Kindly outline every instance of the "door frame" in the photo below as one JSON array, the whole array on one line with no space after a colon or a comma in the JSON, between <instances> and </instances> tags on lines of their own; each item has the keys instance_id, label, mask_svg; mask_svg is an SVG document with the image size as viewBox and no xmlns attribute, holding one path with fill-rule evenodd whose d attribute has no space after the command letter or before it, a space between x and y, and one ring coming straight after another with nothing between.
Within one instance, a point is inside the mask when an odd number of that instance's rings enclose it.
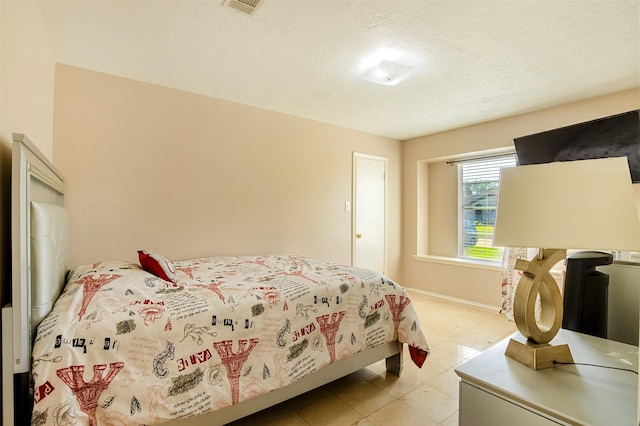
<instances>
[{"instance_id":1,"label":"door frame","mask_svg":"<svg viewBox=\"0 0 640 426\"><path fill-rule=\"evenodd\" d=\"M357 159L359 158L380 161L384 163L384 200L383 247L383 274L386 274L388 257L388 178L388 165L389 161L387 157L378 156L354 151L352 158L352 194L351 229L351 265L355 267L356 253L356 229L357 195Z\"/></svg>"}]
</instances>

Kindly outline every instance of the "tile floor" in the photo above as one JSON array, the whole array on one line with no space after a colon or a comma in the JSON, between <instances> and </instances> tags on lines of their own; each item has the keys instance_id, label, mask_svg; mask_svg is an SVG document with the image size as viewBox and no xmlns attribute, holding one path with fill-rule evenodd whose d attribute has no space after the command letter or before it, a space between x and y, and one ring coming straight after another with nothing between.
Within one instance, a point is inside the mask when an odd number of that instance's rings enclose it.
<instances>
[{"instance_id":1,"label":"tile floor","mask_svg":"<svg viewBox=\"0 0 640 426\"><path fill-rule=\"evenodd\" d=\"M418 369L412 362L405 345L404 369L400 378L386 373L383 361L305 394L231 424L235 426L256 425L281 426L340 426L344 425L371 426L417 425L426 426L458 426L458 379L454 371L454 367L516 331L514 323L506 320L504 316L496 312L410 292L432 352L422 369Z\"/></svg>"}]
</instances>

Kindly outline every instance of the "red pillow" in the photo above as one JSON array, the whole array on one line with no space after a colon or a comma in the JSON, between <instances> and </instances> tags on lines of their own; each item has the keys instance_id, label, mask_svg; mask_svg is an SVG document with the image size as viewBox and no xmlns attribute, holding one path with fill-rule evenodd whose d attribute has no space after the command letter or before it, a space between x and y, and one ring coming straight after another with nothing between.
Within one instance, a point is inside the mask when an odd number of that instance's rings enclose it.
<instances>
[{"instance_id":1,"label":"red pillow","mask_svg":"<svg viewBox=\"0 0 640 426\"><path fill-rule=\"evenodd\" d=\"M144 270L166 281L177 283L178 279L172 262L159 254L148 250L141 250L137 252L140 264Z\"/></svg>"}]
</instances>

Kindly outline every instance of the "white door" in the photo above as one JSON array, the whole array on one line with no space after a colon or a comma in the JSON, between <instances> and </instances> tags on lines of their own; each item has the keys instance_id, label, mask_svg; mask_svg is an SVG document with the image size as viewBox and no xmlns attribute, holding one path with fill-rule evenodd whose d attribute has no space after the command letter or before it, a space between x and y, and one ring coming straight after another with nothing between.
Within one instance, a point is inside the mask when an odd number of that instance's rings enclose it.
<instances>
[{"instance_id":1,"label":"white door","mask_svg":"<svg viewBox=\"0 0 640 426\"><path fill-rule=\"evenodd\" d=\"M354 179L353 184L354 203L353 208L353 243L352 260L354 266L368 269L380 273L385 273L386 251L386 181L387 158L372 156L358 153L354 153L353 166Z\"/></svg>"}]
</instances>

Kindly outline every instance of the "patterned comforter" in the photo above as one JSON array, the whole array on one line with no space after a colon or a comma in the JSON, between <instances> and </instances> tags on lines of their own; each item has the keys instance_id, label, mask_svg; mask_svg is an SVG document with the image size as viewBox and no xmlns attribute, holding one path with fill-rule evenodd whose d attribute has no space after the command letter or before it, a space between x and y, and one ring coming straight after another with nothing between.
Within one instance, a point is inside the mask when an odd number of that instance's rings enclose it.
<instances>
[{"instance_id":1,"label":"patterned comforter","mask_svg":"<svg viewBox=\"0 0 640 426\"><path fill-rule=\"evenodd\" d=\"M219 409L287 385L333 362L368 348L396 339L409 345L411 357L419 367L426 359L429 349L412 304L405 290L385 277L366 270L292 256L265 256L261 257L222 257L173 262L179 278L178 283L164 281L131 262L106 262L78 267L71 271L67 285L50 314L39 326L33 350L34 402L32 425L60 425L75 424L106 425L155 424Z\"/></svg>"}]
</instances>

